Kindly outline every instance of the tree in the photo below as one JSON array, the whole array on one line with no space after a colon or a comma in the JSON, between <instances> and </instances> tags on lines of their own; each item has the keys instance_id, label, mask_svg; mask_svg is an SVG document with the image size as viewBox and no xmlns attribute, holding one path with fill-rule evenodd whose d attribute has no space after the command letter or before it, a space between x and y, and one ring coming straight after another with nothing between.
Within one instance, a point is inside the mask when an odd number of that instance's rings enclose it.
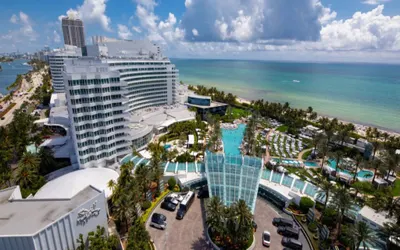
<instances>
[{"instance_id":1,"label":"tree","mask_svg":"<svg viewBox=\"0 0 400 250\"><path fill-rule=\"evenodd\" d=\"M337 237L340 235L341 231L341 226L343 219L345 213L350 209L353 204L353 201L346 187L344 186L339 188L338 188L333 191L332 204L332 206L338 210L338 230Z\"/></svg>"},{"instance_id":2,"label":"tree","mask_svg":"<svg viewBox=\"0 0 400 250\"><path fill-rule=\"evenodd\" d=\"M235 207L237 219L237 223L239 235L239 238L241 242L247 242L249 235L249 229L252 229L252 222L253 216L249 208L245 202L244 200L239 200L236 205Z\"/></svg>"},{"instance_id":3,"label":"tree","mask_svg":"<svg viewBox=\"0 0 400 250\"><path fill-rule=\"evenodd\" d=\"M150 169L144 164L138 164L140 165L136 167L135 173L135 177L137 185L140 191L140 198L141 196L143 200L144 199L147 191L148 191L150 183Z\"/></svg>"},{"instance_id":4,"label":"tree","mask_svg":"<svg viewBox=\"0 0 400 250\"><path fill-rule=\"evenodd\" d=\"M142 223L138 218L134 223L134 224L129 230L128 239L127 250L148 250L152 249L150 246L150 236L148 232L145 227L144 223Z\"/></svg>"},{"instance_id":5,"label":"tree","mask_svg":"<svg viewBox=\"0 0 400 250\"><path fill-rule=\"evenodd\" d=\"M329 199L331 193L335 188L335 187L329 180L323 179L322 181L318 182L321 189L325 194L324 210L326 209L327 203Z\"/></svg>"},{"instance_id":6,"label":"tree","mask_svg":"<svg viewBox=\"0 0 400 250\"><path fill-rule=\"evenodd\" d=\"M32 154L33 153L26 152L18 163L18 167L16 176L16 180L19 185L24 188L28 188L32 186L37 179L38 177L38 169L40 160L39 159L36 155Z\"/></svg>"},{"instance_id":7,"label":"tree","mask_svg":"<svg viewBox=\"0 0 400 250\"><path fill-rule=\"evenodd\" d=\"M50 148L42 147L39 150L38 157L39 155L40 161L39 168L39 172L41 175L45 175L49 173L53 170L58 168L57 165L58 165L53 155L53 153L51 149Z\"/></svg>"},{"instance_id":8,"label":"tree","mask_svg":"<svg viewBox=\"0 0 400 250\"><path fill-rule=\"evenodd\" d=\"M335 168L336 174L337 179L339 175L338 170L341 167L339 167L341 163L341 161L344 156L345 155L343 151L339 150L337 150L335 151L331 153L330 152L330 157L334 159L336 162L336 166Z\"/></svg>"},{"instance_id":9,"label":"tree","mask_svg":"<svg viewBox=\"0 0 400 250\"><path fill-rule=\"evenodd\" d=\"M77 250L85 250L86 248L86 244L87 242L88 248L86 249L91 250L115 250L119 249L120 243L118 237L114 235L107 237L107 235L104 227L97 226L97 228L95 232L89 232L88 235L86 242L83 240L83 235L81 234L79 235L79 239L77 240L78 246Z\"/></svg>"},{"instance_id":10,"label":"tree","mask_svg":"<svg viewBox=\"0 0 400 250\"><path fill-rule=\"evenodd\" d=\"M176 179L174 177L170 177L168 181L168 188L171 190L173 190L176 185Z\"/></svg>"},{"instance_id":11,"label":"tree","mask_svg":"<svg viewBox=\"0 0 400 250\"><path fill-rule=\"evenodd\" d=\"M381 167L382 163L380 159L374 158L373 159L369 161L369 165L374 169L374 175L372 181L373 184L375 179L376 178L378 169Z\"/></svg>"},{"instance_id":12,"label":"tree","mask_svg":"<svg viewBox=\"0 0 400 250\"><path fill-rule=\"evenodd\" d=\"M369 244L373 243L376 239L377 238L375 233L365 222L361 221L356 224L352 233L354 234L354 237L356 241L356 249L360 249L361 244L363 244L363 249L368 249L367 245L365 244L369 243Z\"/></svg>"},{"instance_id":13,"label":"tree","mask_svg":"<svg viewBox=\"0 0 400 250\"><path fill-rule=\"evenodd\" d=\"M300 209L303 213L307 213L310 208L314 207L314 201L312 200L308 197L304 196L305 197L301 197L300 202Z\"/></svg>"},{"instance_id":14,"label":"tree","mask_svg":"<svg viewBox=\"0 0 400 250\"><path fill-rule=\"evenodd\" d=\"M224 211L224 206L222 202L218 196L213 196L207 205L206 210L207 212L206 223L210 228L218 233L218 234L223 235L225 230L223 226L224 224L224 219L223 215Z\"/></svg>"}]
</instances>

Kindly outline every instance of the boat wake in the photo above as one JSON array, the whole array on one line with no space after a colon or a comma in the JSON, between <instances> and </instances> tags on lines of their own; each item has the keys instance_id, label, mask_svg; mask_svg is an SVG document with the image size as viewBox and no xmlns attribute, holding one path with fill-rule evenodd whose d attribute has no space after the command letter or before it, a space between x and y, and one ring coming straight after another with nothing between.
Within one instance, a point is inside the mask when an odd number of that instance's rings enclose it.
<instances>
[{"instance_id":1,"label":"boat wake","mask_svg":"<svg viewBox=\"0 0 400 250\"><path fill-rule=\"evenodd\" d=\"M293 80L293 82L298 83L300 83L300 80Z\"/></svg>"}]
</instances>

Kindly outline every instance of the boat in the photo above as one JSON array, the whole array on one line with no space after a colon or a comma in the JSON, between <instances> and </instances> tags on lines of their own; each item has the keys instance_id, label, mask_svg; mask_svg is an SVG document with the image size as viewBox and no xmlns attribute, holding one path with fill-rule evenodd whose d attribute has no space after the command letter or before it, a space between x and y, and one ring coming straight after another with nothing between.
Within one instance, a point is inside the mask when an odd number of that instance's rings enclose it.
<instances>
[{"instance_id":1,"label":"boat","mask_svg":"<svg viewBox=\"0 0 400 250\"><path fill-rule=\"evenodd\" d=\"M300 80L293 80L293 82L298 83L300 83Z\"/></svg>"}]
</instances>

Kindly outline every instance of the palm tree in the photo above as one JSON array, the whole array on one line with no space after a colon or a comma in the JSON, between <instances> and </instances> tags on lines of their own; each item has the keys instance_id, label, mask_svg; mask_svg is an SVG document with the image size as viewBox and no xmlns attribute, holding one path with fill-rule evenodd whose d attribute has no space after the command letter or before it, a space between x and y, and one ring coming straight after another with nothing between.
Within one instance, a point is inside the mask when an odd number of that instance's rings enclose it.
<instances>
[{"instance_id":1,"label":"palm tree","mask_svg":"<svg viewBox=\"0 0 400 250\"><path fill-rule=\"evenodd\" d=\"M335 151L330 154L330 157L334 159L336 162L336 166L335 170L336 172L336 177L338 178L339 175L338 172L340 162L344 156L345 155L343 151L339 150Z\"/></svg>"},{"instance_id":2,"label":"palm tree","mask_svg":"<svg viewBox=\"0 0 400 250\"><path fill-rule=\"evenodd\" d=\"M370 166L374 169L374 175L372 181L373 184L375 179L376 178L378 169L379 169L382 164L381 160L377 159L378 158L374 158L370 161L369 162Z\"/></svg>"},{"instance_id":3,"label":"palm tree","mask_svg":"<svg viewBox=\"0 0 400 250\"><path fill-rule=\"evenodd\" d=\"M146 193L148 190L150 182L150 170L146 165L142 164L140 164L140 165L136 167L135 174L135 178L140 191L143 198L145 197Z\"/></svg>"},{"instance_id":4,"label":"palm tree","mask_svg":"<svg viewBox=\"0 0 400 250\"><path fill-rule=\"evenodd\" d=\"M237 218L238 229L239 235L241 242L247 242L248 240L249 234L249 230L253 229L252 228L252 222L253 216L249 208L245 202L244 200L239 200L234 208L235 208L235 211Z\"/></svg>"},{"instance_id":5,"label":"palm tree","mask_svg":"<svg viewBox=\"0 0 400 250\"><path fill-rule=\"evenodd\" d=\"M319 148L318 146L319 151L322 155L321 168L321 173L322 173L325 161L326 156L329 154L329 148L326 142L326 140L322 140L320 143Z\"/></svg>"},{"instance_id":6,"label":"palm tree","mask_svg":"<svg viewBox=\"0 0 400 250\"><path fill-rule=\"evenodd\" d=\"M325 138L326 137L322 134L317 134L317 135L313 137L312 142L313 147L314 145L314 152L315 152L317 148Z\"/></svg>"},{"instance_id":7,"label":"palm tree","mask_svg":"<svg viewBox=\"0 0 400 250\"><path fill-rule=\"evenodd\" d=\"M329 199L330 195L331 192L334 191L335 187L329 180L323 179L323 180L318 182L319 185L318 185L321 189L320 193L321 192L324 192L325 194L324 210L326 209L327 203Z\"/></svg>"},{"instance_id":8,"label":"palm tree","mask_svg":"<svg viewBox=\"0 0 400 250\"><path fill-rule=\"evenodd\" d=\"M222 202L218 196L213 196L207 205L206 210L207 214L206 223L210 228L222 236L223 236L224 232L224 211L225 207Z\"/></svg>"},{"instance_id":9,"label":"palm tree","mask_svg":"<svg viewBox=\"0 0 400 250\"><path fill-rule=\"evenodd\" d=\"M376 239L377 238L375 233L365 222L361 221L355 225L354 230L353 232L356 240L356 249L360 249L361 244L363 244L363 249L367 249L369 248L365 245L368 243L373 243Z\"/></svg>"},{"instance_id":10,"label":"palm tree","mask_svg":"<svg viewBox=\"0 0 400 250\"><path fill-rule=\"evenodd\" d=\"M332 206L338 210L338 232L336 238L341 234L341 226L343 219L345 213L350 209L353 204L353 201L346 187L342 185L342 187L335 189L334 189L333 193L332 202Z\"/></svg>"},{"instance_id":11,"label":"palm tree","mask_svg":"<svg viewBox=\"0 0 400 250\"><path fill-rule=\"evenodd\" d=\"M383 156L383 160L382 164L386 173L386 179L387 181L391 173L395 172L400 166L400 154L396 154L395 150L390 150L388 149L384 151Z\"/></svg>"},{"instance_id":12,"label":"palm tree","mask_svg":"<svg viewBox=\"0 0 400 250\"><path fill-rule=\"evenodd\" d=\"M357 154L355 158L355 168L356 166L355 171L353 177L353 181L356 181L356 179L359 167L363 162L364 164L364 158L359 154Z\"/></svg>"},{"instance_id":13,"label":"palm tree","mask_svg":"<svg viewBox=\"0 0 400 250\"><path fill-rule=\"evenodd\" d=\"M16 181L21 187L26 188L27 188L34 184L35 180L38 178L37 171L36 171L28 166L30 165L22 165L18 167L16 175Z\"/></svg>"}]
</instances>

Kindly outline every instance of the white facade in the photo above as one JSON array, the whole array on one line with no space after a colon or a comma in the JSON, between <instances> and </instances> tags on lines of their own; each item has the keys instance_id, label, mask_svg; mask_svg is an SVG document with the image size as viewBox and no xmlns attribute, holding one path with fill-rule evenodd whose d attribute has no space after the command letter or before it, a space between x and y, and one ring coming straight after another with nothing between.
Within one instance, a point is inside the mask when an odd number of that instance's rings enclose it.
<instances>
[{"instance_id":1,"label":"white facade","mask_svg":"<svg viewBox=\"0 0 400 250\"><path fill-rule=\"evenodd\" d=\"M103 62L108 64L111 70L116 71L120 73L120 78L126 82L127 86L125 94L128 99L128 111L133 112L143 109L155 106L170 105L177 102L177 85L179 81L179 72L166 56L161 55L160 47L148 41L115 41L101 42L102 40L98 39L97 44L91 46L87 46L87 50L88 56L101 57Z\"/></svg>"},{"instance_id":2,"label":"white facade","mask_svg":"<svg viewBox=\"0 0 400 250\"><path fill-rule=\"evenodd\" d=\"M82 56L82 52L80 48L74 46L70 46L66 45L65 48L56 50L48 54L51 76L52 74L52 81L53 89L55 93L63 93L65 90L63 79L63 75L62 73L63 71L64 59L71 58L77 58Z\"/></svg>"},{"instance_id":3,"label":"white facade","mask_svg":"<svg viewBox=\"0 0 400 250\"><path fill-rule=\"evenodd\" d=\"M1 213L0 234L0 249L15 250L54 250L75 249L78 247L77 240L81 233L86 240L89 232L95 231L97 226L104 227L107 231L107 212L106 201L104 193L90 186L86 187L74 196L70 198L48 199L38 199L32 198L22 199L19 186L6 189L0 191L0 209Z\"/></svg>"},{"instance_id":4,"label":"white facade","mask_svg":"<svg viewBox=\"0 0 400 250\"><path fill-rule=\"evenodd\" d=\"M111 70L110 66L95 58L86 57L78 59L65 60L64 79L64 83L66 87L66 91L68 107L68 111L71 123L71 129L76 153L80 168L97 167L107 167L118 162L118 159L129 153L131 144L128 125L129 113L126 112L127 108L125 95L126 83L120 79L119 72Z\"/></svg>"}]
</instances>

